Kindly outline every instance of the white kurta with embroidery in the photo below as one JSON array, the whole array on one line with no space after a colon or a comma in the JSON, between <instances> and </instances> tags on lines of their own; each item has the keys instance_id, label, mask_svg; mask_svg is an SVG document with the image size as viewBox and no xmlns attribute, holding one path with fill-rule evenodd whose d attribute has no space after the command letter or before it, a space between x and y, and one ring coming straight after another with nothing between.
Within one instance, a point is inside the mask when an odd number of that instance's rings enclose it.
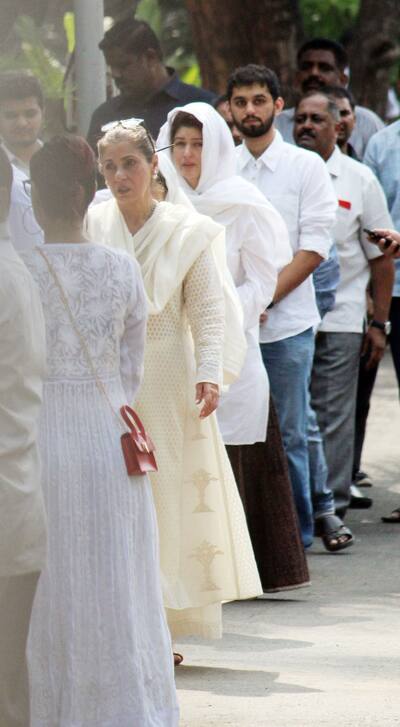
<instances>
[{"instance_id":1,"label":"white kurta with embroidery","mask_svg":"<svg viewBox=\"0 0 400 727\"><path fill-rule=\"evenodd\" d=\"M48 356L39 441L43 464L43 487L48 516L49 562L41 577L33 609L28 653L31 690L31 727L176 727L178 719L172 660L172 648L163 608L159 568L157 525L150 483L147 477L128 477L120 444L121 429L105 396L100 392L54 281L37 249L22 254L39 288L45 315ZM43 248L63 286L77 326L86 343L94 365L115 411L136 395L142 373L146 318L145 298L139 267L128 255L90 243L76 244L45 244Z\"/></svg>"},{"instance_id":2,"label":"white kurta with embroidery","mask_svg":"<svg viewBox=\"0 0 400 727\"><path fill-rule=\"evenodd\" d=\"M210 221L198 224L199 216L179 206L161 203L140 231L132 238L113 199L89 211L89 229L92 235L103 234L104 243L122 246L138 259L142 267L147 295L154 311L158 295L162 297L163 271L168 275L168 265L175 264L179 268L173 285L160 305L160 312L149 316L145 358L145 372L137 407L156 444L159 472L151 475L160 532L160 549L165 603L170 629L174 637L190 634L216 638L221 635L221 602L252 597L262 592L241 502L214 414L202 421L195 403L195 383L200 381L219 382L224 331L224 314L220 281L210 249L211 239L221 228ZM178 239L182 260L189 251L198 250L186 272L168 250ZM160 245L159 255L166 255L164 265L153 265L153 253L164 234L166 243ZM203 238L202 226L212 231L208 241ZM193 235L187 238L186 231L192 227Z\"/></svg>"}]
</instances>

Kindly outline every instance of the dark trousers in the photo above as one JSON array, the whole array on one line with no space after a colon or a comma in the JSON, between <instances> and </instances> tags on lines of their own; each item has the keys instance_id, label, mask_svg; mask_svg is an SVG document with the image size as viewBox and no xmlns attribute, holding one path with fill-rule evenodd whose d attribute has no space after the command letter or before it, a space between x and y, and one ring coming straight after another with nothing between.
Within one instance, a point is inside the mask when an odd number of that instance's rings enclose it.
<instances>
[{"instance_id":1,"label":"dark trousers","mask_svg":"<svg viewBox=\"0 0 400 727\"><path fill-rule=\"evenodd\" d=\"M368 354L361 357L358 378L356 409L355 434L353 468L353 480L355 475L360 469L362 452L366 431L366 427L370 406L370 401L372 394L378 370L378 366L369 370L365 367L368 360Z\"/></svg>"},{"instance_id":2,"label":"dark trousers","mask_svg":"<svg viewBox=\"0 0 400 727\"><path fill-rule=\"evenodd\" d=\"M399 388L400 390L400 297L393 297L392 300L390 314L390 320L392 325L392 329L389 340L395 370Z\"/></svg>"}]
</instances>

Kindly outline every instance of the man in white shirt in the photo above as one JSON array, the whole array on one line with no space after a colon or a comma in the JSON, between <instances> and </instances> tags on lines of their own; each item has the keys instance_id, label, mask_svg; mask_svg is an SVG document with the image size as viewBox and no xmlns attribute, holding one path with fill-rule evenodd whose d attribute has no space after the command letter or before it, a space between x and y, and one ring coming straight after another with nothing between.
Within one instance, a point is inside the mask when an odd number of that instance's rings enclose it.
<instances>
[{"instance_id":1,"label":"man in white shirt","mask_svg":"<svg viewBox=\"0 0 400 727\"><path fill-rule=\"evenodd\" d=\"M342 45L330 39L324 38L313 38L302 45L297 54L297 84L300 91L303 95L311 90L323 90L327 86L347 86L349 80L347 72L349 63L346 51ZM349 140L358 157L362 158L368 141L372 135L384 127L382 120L370 109L357 105L355 109L356 124ZM290 143L294 143L293 132L295 108L291 108L283 111L277 120L276 126L282 134L283 138Z\"/></svg>"},{"instance_id":2,"label":"man in white shirt","mask_svg":"<svg viewBox=\"0 0 400 727\"><path fill-rule=\"evenodd\" d=\"M323 436L328 467L328 488L334 492L337 513L343 515L349 505L354 443L355 409L359 362L362 349L369 352L369 366L377 365L383 355L390 326L388 319L394 275L393 263L381 255L377 247L369 243L363 229L390 227L391 221L383 191L373 173L364 165L341 153L336 144L340 123L337 108L333 100L320 91L314 91L304 96L296 108L294 133L297 144L318 153L326 163L336 193L338 206L334 236L339 256L341 275L334 308L325 315L318 331L311 386L312 406L317 414L319 426ZM371 276L375 317L364 334L366 311L366 289Z\"/></svg>"},{"instance_id":3,"label":"man in white shirt","mask_svg":"<svg viewBox=\"0 0 400 727\"><path fill-rule=\"evenodd\" d=\"M43 93L38 79L27 71L5 71L0 74L0 136L2 140L2 145L11 163L29 179L29 165L31 157L40 148L41 144L39 137L42 129L44 100Z\"/></svg>"},{"instance_id":4,"label":"man in white shirt","mask_svg":"<svg viewBox=\"0 0 400 727\"><path fill-rule=\"evenodd\" d=\"M45 563L46 551L45 515L40 482L40 471L36 439L41 399L42 379L45 369L45 336L43 314L38 292L28 271L15 251L9 238L6 222L9 207L12 178L12 168L4 151L0 149L0 420L0 726L5 727L29 727L29 692L25 653L32 605L40 571Z\"/></svg>"},{"instance_id":5,"label":"man in white shirt","mask_svg":"<svg viewBox=\"0 0 400 727\"><path fill-rule=\"evenodd\" d=\"M256 185L280 212L287 225L294 257L292 262L279 270L277 289L267 319L260 327L260 338L263 357L270 381L271 391L277 410L288 460L292 485L304 543L306 547L312 543L313 527L307 435L308 390L314 350L314 328L320 321L311 274L327 258L332 244L331 231L334 224L337 204L329 175L320 158L284 142L274 127L275 115L283 109L278 80L274 72L262 66L251 64L235 70L228 82L228 96L233 119L243 138L243 144L237 148L239 173Z\"/></svg>"},{"instance_id":6,"label":"man in white shirt","mask_svg":"<svg viewBox=\"0 0 400 727\"><path fill-rule=\"evenodd\" d=\"M1 145L13 167L13 182L11 194L11 203L8 221L10 234L13 245L18 251L30 248L43 242L43 233L34 216L27 181L29 177L29 164L34 153L41 147L42 143L39 138L43 123L43 109L44 101L43 94L39 81L31 74L25 71L7 71L0 74L0 136L2 141Z\"/></svg>"}]
</instances>

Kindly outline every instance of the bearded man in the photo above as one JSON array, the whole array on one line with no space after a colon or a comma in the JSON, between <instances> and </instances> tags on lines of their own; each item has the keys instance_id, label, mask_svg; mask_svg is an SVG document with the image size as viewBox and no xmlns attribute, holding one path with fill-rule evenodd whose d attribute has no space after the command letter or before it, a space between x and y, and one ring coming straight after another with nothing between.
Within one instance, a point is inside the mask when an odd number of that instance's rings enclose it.
<instances>
[{"instance_id":1,"label":"bearded man","mask_svg":"<svg viewBox=\"0 0 400 727\"><path fill-rule=\"evenodd\" d=\"M292 261L279 271L277 288L266 320L261 321L260 338L263 359L270 381L271 391L277 410L289 467L291 481L305 547L311 546L313 537L313 515L310 488L310 476L307 432L310 377L314 352L314 328L319 324L320 318L316 303L312 274L322 261L327 259L333 242L332 231L336 219L337 201L326 166L318 155L284 142L274 125L275 118L283 108L278 79L273 71L263 66L250 64L236 70L229 79L227 92L233 120L243 138L243 144L237 147L238 159L238 173L256 185L280 212L287 225L294 256Z\"/></svg>"}]
</instances>

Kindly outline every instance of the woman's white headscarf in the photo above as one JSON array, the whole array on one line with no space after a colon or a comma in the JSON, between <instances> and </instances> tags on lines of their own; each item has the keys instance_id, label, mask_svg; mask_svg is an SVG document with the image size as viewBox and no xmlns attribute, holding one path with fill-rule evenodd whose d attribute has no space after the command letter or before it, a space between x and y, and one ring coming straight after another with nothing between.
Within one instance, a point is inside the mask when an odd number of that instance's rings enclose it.
<instances>
[{"instance_id":1,"label":"woman's white headscarf","mask_svg":"<svg viewBox=\"0 0 400 727\"><path fill-rule=\"evenodd\" d=\"M203 142L201 175L197 187L193 190L177 170L180 185L198 212L208 215L227 228L242 214L243 206L251 206L254 218L259 227L261 236L265 234L266 226L275 228L273 238L277 241L274 245L274 264L278 270L285 266L293 258L286 226L279 214L257 187L236 173L236 155L234 143L229 129L225 121L211 105L201 102L195 102L172 110L168 115L167 120L160 131L156 146L166 146L171 143L171 127L177 113L185 112L195 117L202 125ZM166 155L172 163L171 150L159 153L160 160Z\"/></svg>"}]
</instances>

